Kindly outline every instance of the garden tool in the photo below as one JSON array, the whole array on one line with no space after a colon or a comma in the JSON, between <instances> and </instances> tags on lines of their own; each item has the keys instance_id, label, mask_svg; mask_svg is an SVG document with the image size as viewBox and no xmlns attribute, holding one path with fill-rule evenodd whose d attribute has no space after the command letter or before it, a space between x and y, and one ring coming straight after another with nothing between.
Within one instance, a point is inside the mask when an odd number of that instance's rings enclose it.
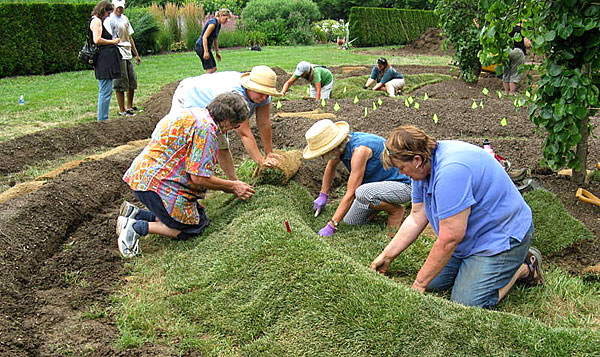
<instances>
[{"instance_id":1,"label":"garden tool","mask_svg":"<svg viewBox=\"0 0 600 357\"><path fill-rule=\"evenodd\" d=\"M322 192L320 192L318 197L313 201L314 205L313 206L313 210L315 210L315 217L317 217L325 206L327 202L329 195Z\"/></svg>"},{"instance_id":2,"label":"garden tool","mask_svg":"<svg viewBox=\"0 0 600 357\"><path fill-rule=\"evenodd\" d=\"M582 188L578 188L576 192L576 197L580 200L587 203L593 204L597 206L600 206L600 199L588 191Z\"/></svg>"}]
</instances>

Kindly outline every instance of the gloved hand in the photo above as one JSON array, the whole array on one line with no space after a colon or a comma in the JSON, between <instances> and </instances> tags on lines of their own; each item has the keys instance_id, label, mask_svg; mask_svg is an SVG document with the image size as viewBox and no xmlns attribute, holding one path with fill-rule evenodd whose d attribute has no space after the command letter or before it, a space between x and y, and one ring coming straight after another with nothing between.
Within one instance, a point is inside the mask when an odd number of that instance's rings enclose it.
<instances>
[{"instance_id":1,"label":"gloved hand","mask_svg":"<svg viewBox=\"0 0 600 357\"><path fill-rule=\"evenodd\" d=\"M318 197L313 201L314 205L313 204L313 209L315 212L315 217L317 217L325 206L327 202L329 195L322 192L320 192Z\"/></svg>"},{"instance_id":2,"label":"gloved hand","mask_svg":"<svg viewBox=\"0 0 600 357\"><path fill-rule=\"evenodd\" d=\"M367 87L365 84L362 88L366 90L367 88Z\"/></svg>"},{"instance_id":3,"label":"gloved hand","mask_svg":"<svg viewBox=\"0 0 600 357\"><path fill-rule=\"evenodd\" d=\"M325 227L324 227L318 232L319 236L331 236L335 233L336 229L336 228L327 223Z\"/></svg>"}]
</instances>

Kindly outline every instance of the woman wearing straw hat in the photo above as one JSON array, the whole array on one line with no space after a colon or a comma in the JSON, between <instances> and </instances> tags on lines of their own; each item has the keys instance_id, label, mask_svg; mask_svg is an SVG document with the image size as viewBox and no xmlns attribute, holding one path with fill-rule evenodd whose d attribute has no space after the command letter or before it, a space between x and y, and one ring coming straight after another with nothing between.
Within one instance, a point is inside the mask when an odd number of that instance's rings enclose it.
<instances>
[{"instance_id":1,"label":"woman wearing straw hat","mask_svg":"<svg viewBox=\"0 0 600 357\"><path fill-rule=\"evenodd\" d=\"M318 100L323 99L329 99L333 86L334 79L332 74L328 69L323 66L314 65L306 61L302 61L298 63L294 73L284 84L282 91L282 95L285 95L289 87L300 77L306 79L310 84L310 97Z\"/></svg>"},{"instance_id":2,"label":"woman wearing straw hat","mask_svg":"<svg viewBox=\"0 0 600 357\"><path fill-rule=\"evenodd\" d=\"M207 73L213 73L217 71L216 62L211 50L214 44L216 58L220 61L221 57L219 52L218 41L218 36L222 25L228 22L231 17L230 9L224 8L216 11L216 17L211 19L204 25L202 33L195 45L195 51L200 58L203 66Z\"/></svg>"},{"instance_id":3,"label":"woman wearing straw hat","mask_svg":"<svg viewBox=\"0 0 600 357\"><path fill-rule=\"evenodd\" d=\"M404 87L405 83L403 75L395 70L388 62L385 58L381 57L377 60L377 65L373 67L371 74L362 89L366 89L374 83L377 82L373 88L373 90L385 90L390 97L394 97L396 93Z\"/></svg>"},{"instance_id":4,"label":"woman wearing straw hat","mask_svg":"<svg viewBox=\"0 0 600 357\"><path fill-rule=\"evenodd\" d=\"M385 139L373 134L358 132L350 132L349 124L343 121L335 123L327 119L316 122L306 133L305 137L308 144L303 153L304 159L312 159L320 156L327 160L327 165L324 173L321 190L313 206L317 216L326 205L337 165L342 161L350 173L347 185L347 190L329 222L319 232L319 236L330 236L334 234L341 219L348 224L365 224L380 211L388 212L388 228L393 235L404 219L404 208L402 204L409 201L411 192L410 179L406 176L401 174L394 168L384 169L380 158L385 147Z\"/></svg>"},{"instance_id":5,"label":"woman wearing straw hat","mask_svg":"<svg viewBox=\"0 0 600 357\"><path fill-rule=\"evenodd\" d=\"M184 108L198 107L204 108L219 94L230 92L236 92L243 96L250 110L250 117L255 113L257 126L265 153L265 157L261 152L251 131L249 121L244 122L236 131L239 135L244 146L251 158L261 166L271 166L277 163L278 154L273 153L272 135L270 117L270 110L271 96L281 96L276 87L277 75L272 69L266 66L255 66L249 73L231 72L220 72L187 78L181 81L173 96L170 115L175 115ZM219 138L219 162L225 173L229 179L237 179L227 139L224 135Z\"/></svg>"}]
</instances>

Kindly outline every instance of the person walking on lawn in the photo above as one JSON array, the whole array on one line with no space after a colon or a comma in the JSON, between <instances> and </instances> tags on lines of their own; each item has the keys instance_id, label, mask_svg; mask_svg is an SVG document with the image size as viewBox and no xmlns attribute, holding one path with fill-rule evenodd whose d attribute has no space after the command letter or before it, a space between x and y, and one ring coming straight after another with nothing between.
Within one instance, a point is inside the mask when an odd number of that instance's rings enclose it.
<instances>
[{"instance_id":1,"label":"person walking on lawn","mask_svg":"<svg viewBox=\"0 0 600 357\"><path fill-rule=\"evenodd\" d=\"M228 22L231 17L230 9L224 8L217 11L216 17L211 19L206 22L203 28L202 33L195 45L195 51L200 58L203 66L207 73L213 73L217 71L215 58L210 50L214 46L216 59L221 61L221 56L219 52L218 41L218 36L222 25Z\"/></svg>"},{"instance_id":2,"label":"person walking on lawn","mask_svg":"<svg viewBox=\"0 0 600 357\"><path fill-rule=\"evenodd\" d=\"M404 219L405 208L401 205L410 200L410 179L406 176L398 173L396 169L384 169L381 160L381 155L384 149L385 138L372 134L359 132L351 132L348 123L341 121L334 123L328 119L317 121L306 133L305 137L308 144L303 153L304 159L312 159L320 156L328 162L323 177L321 191L314 202L315 218L326 205L337 166L341 161L350 172L346 192L329 222L319 232L319 236L331 236L337 231L338 223L342 220L348 224L363 224L373 219L378 212L383 211L388 212L388 234L394 234Z\"/></svg>"},{"instance_id":3,"label":"person walking on lawn","mask_svg":"<svg viewBox=\"0 0 600 357\"><path fill-rule=\"evenodd\" d=\"M310 97L318 100L323 99L329 99L333 86L334 80L333 75L326 67L314 65L306 61L302 61L298 63L294 73L284 84L282 90L282 96L286 93L289 88L297 79L301 77L307 80L310 84Z\"/></svg>"},{"instance_id":4,"label":"person walking on lawn","mask_svg":"<svg viewBox=\"0 0 600 357\"><path fill-rule=\"evenodd\" d=\"M201 234L208 224L204 209L199 203L198 199L203 199L207 190L218 190L233 194L243 200L249 199L254 193L253 187L242 181L222 179L215 175L216 160L218 148L218 135L238 127L248 119L249 111L243 97L234 93L226 93L218 96L205 108L191 108L183 110L174 116L166 115L157 125L147 146L135 159L123 177L138 200L145 204L148 210L141 209L126 201L122 204L117 221L118 248L124 258L130 258L141 253L139 238L148 234L158 234L176 239L187 239Z\"/></svg>"},{"instance_id":5,"label":"person walking on lawn","mask_svg":"<svg viewBox=\"0 0 600 357\"><path fill-rule=\"evenodd\" d=\"M412 207L410 213L392 240L369 267L384 274L394 259L415 241L429 223L432 227L437 237L425 262L417 274L412 288L420 292L451 290L451 300L469 306L491 308L500 303L518 279L532 286L544 284L541 269L541 255L537 249L530 247L534 230L531 210L503 168L494 158L481 148L461 141L437 141L415 126L401 126L392 131L387 140L382 160L385 167L394 167L412 179Z\"/></svg>"},{"instance_id":6,"label":"person walking on lawn","mask_svg":"<svg viewBox=\"0 0 600 357\"><path fill-rule=\"evenodd\" d=\"M396 93L402 90L405 84L405 81L403 75L394 69L385 58L381 57L377 60L377 65L373 67L371 74L362 89L366 89L374 83L377 82L373 88L373 90L385 90L390 97L395 97Z\"/></svg>"},{"instance_id":7,"label":"person walking on lawn","mask_svg":"<svg viewBox=\"0 0 600 357\"><path fill-rule=\"evenodd\" d=\"M120 38L121 40L117 47L118 47L122 57L120 63L121 73L121 77L113 81L113 89L115 90L119 108L119 114L122 116L132 116L140 110L133 105L134 94L137 87L137 76L132 61L133 55L135 55L137 65L141 64L141 58L137 50L132 36L134 31L126 15L123 14L125 4L125 0L113 0L114 12L104 20L104 25L114 38ZM125 107L125 91L127 94L127 107Z\"/></svg>"},{"instance_id":8,"label":"person walking on lawn","mask_svg":"<svg viewBox=\"0 0 600 357\"><path fill-rule=\"evenodd\" d=\"M273 70L266 66L255 66L249 73L231 72L220 72L187 78L181 81L173 96L171 109L169 114L175 115L184 108L197 107L203 108L219 94L230 92L236 92L243 96L250 110L250 116L255 113L257 126L265 153L265 157L261 152L251 131L249 121L244 122L236 130L240 137L244 147L252 159L262 167L276 165L279 156L273 152L272 134L270 118L270 110L271 96L282 96L276 89L277 76ZM228 138L222 134L219 139L219 148L218 159L226 174L229 179L237 179L232 157L229 149Z\"/></svg>"}]
</instances>

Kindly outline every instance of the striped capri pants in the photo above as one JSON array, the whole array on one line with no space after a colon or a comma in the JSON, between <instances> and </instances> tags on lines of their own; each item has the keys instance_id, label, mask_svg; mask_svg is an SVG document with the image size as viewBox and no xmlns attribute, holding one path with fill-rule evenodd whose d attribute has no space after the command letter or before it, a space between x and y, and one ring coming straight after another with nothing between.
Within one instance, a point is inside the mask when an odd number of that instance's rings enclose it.
<instances>
[{"instance_id":1,"label":"striped capri pants","mask_svg":"<svg viewBox=\"0 0 600 357\"><path fill-rule=\"evenodd\" d=\"M398 181L382 181L380 182L374 182L361 185L356 189L355 195L355 199L351 207L343 219L343 222L350 224L363 224L368 222L368 218L377 211L373 207L377 206L382 202L390 203L399 205L411 200L411 185Z\"/></svg>"}]
</instances>

